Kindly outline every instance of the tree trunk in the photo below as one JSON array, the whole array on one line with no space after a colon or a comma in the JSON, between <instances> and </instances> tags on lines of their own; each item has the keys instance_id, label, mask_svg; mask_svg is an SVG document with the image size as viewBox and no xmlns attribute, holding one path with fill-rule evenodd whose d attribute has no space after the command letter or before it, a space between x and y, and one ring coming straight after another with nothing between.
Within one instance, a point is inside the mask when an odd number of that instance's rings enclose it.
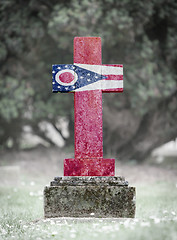
<instances>
[{"instance_id":1,"label":"tree trunk","mask_svg":"<svg viewBox=\"0 0 177 240\"><path fill-rule=\"evenodd\" d=\"M139 122L138 128L135 124L134 133L130 132L125 134L125 142L122 138L120 134L122 130L120 127L116 129L116 132L111 131L111 137L108 133L110 126L108 127L107 132L106 140L107 144L106 148L109 148L109 146L112 146L113 153L117 155L119 160L125 160L134 159L140 162L146 159L154 148L158 147L163 144L171 140L176 138L177 134L177 126L176 122L177 118L177 89L173 94L160 102L153 108L144 115L143 115L141 119L137 118L137 122ZM135 118L129 110L131 122L135 122ZM127 130L132 128L126 124ZM116 136L117 140L116 142L114 136ZM117 136L120 136L120 142L119 139ZM109 114L113 114L110 112L109 110ZM129 134L129 137L126 136Z\"/></svg>"}]
</instances>

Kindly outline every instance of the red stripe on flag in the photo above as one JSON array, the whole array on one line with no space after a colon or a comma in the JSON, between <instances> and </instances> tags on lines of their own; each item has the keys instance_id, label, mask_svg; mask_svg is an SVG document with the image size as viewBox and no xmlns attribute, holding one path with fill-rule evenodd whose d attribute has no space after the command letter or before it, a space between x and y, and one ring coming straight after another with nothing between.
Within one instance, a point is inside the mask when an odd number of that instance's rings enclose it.
<instances>
[{"instance_id":1,"label":"red stripe on flag","mask_svg":"<svg viewBox=\"0 0 177 240\"><path fill-rule=\"evenodd\" d=\"M113 89L106 89L102 90L103 93L116 92L123 92L123 88L115 88Z\"/></svg>"},{"instance_id":2,"label":"red stripe on flag","mask_svg":"<svg viewBox=\"0 0 177 240\"><path fill-rule=\"evenodd\" d=\"M123 65L121 64L102 64L102 66L108 66L112 67L110 66L115 67L122 67L123 69Z\"/></svg>"},{"instance_id":3,"label":"red stripe on flag","mask_svg":"<svg viewBox=\"0 0 177 240\"><path fill-rule=\"evenodd\" d=\"M123 75L102 75L108 78L104 79L102 80L123 80Z\"/></svg>"}]
</instances>

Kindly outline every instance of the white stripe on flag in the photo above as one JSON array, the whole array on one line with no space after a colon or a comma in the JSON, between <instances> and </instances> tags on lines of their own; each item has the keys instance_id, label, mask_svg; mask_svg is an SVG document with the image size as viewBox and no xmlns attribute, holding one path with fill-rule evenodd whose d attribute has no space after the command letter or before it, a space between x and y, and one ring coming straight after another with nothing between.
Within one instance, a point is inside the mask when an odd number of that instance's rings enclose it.
<instances>
[{"instance_id":1,"label":"white stripe on flag","mask_svg":"<svg viewBox=\"0 0 177 240\"><path fill-rule=\"evenodd\" d=\"M83 64L77 64L75 63L73 64L79 67L83 68L87 70L92 71L96 73L101 75L101 67L103 66L99 65L95 65Z\"/></svg>"},{"instance_id":2,"label":"white stripe on flag","mask_svg":"<svg viewBox=\"0 0 177 240\"><path fill-rule=\"evenodd\" d=\"M111 80L107 81L105 80L102 80L98 81L94 83L88 85L77 89L73 91L76 92L83 91L92 90L96 90L100 89L103 90L110 89L123 88L123 80L117 81Z\"/></svg>"},{"instance_id":3,"label":"white stripe on flag","mask_svg":"<svg viewBox=\"0 0 177 240\"><path fill-rule=\"evenodd\" d=\"M81 64L74 63L74 65L75 65L82 68L86 69L90 71L92 71L99 74L106 75L123 75L123 67L107 66L97 65Z\"/></svg>"},{"instance_id":4,"label":"white stripe on flag","mask_svg":"<svg viewBox=\"0 0 177 240\"><path fill-rule=\"evenodd\" d=\"M106 66L102 66L102 75L123 75L123 67L118 67Z\"/></svg>"}]
</instances>

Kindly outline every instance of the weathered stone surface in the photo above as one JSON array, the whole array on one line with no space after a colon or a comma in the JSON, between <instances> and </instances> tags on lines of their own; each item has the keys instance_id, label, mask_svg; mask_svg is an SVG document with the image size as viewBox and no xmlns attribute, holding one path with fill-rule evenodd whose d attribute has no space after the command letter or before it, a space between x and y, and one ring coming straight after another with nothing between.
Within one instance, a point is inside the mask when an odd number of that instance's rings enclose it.
<instances>
[{"instance_id":1,"label":"weathered stone surface","mask_svg":"<svg viewBox=\"0 0 177 240\"><path fill-rule=\"evenodd\" d=\"M56 177L55 181L51 182L51 186L46 186L44 190L44 211L45 217L100 217L133 218L135 215L135 187L129 187L127 181L125 181L123 177Z\"/></svg>"},{"instance_id":2,"label":"weathered stone surface","mask_svg":"<svg viewBox=\"0 0 177 240\"><path fill-rule=\"evenodd\" d=\"M114 176L115 174L115 159L106 159L102 157L98 158L85 158L81 159L79 158L65 159L64 162L64 176Z\"/></svg>"},{"instance_id":3,"label":"weathered stone surface","mask_svg":"<svg viewBox=\"0 0 177 240\"><path fill-rule=\"evenodd\" d=\"M49 184L52 186L81 186L94 185L98 185L115 186L128 186L128 182L127 181L126 182L124 177L117 177L113 176L107 177L98 176L94 177L86 176L79 177L81 176L74 177L66 176L65 176L63 177L55 177L53 181Z\"/></svg>"},{"instance_id":4,"label":"weathered stone surface","mask_svg":"<svg viewBox=\"0 0 177 240\"><path fill-rule=\"evenodd\" d=\"M104 159L103 156L103 134L102 127L103 129L102 116L102 92L123 92L123 64L102 64L101 41L101 37L74 37L74 64L57 64L53 65L52 73L53 75L52 81L53 87L53 92L74 92L74 111L75 119L74 123L75 133L75 158L64 159L64 176L115 176L115 159L110 158Z\"/></svg>"}]
</instances>

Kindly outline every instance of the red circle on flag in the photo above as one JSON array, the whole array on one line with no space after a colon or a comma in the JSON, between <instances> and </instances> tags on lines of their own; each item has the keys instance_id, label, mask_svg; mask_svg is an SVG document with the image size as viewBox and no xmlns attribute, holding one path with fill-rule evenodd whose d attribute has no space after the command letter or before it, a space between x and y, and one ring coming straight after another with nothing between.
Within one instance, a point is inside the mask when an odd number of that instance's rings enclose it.
<instances>
[{"instance_id":1,"label":"red circle on flag","mask_svg":"<svg viewBox=\"0 0 177 240\"><path fill-rule=\"evenodd\" d=\"M59 76L60 81L64 83L71 83L74 79L74 75L72 73L68 72L63 72L65 73L61 73Z\"/></svg>"}]
</instances>

